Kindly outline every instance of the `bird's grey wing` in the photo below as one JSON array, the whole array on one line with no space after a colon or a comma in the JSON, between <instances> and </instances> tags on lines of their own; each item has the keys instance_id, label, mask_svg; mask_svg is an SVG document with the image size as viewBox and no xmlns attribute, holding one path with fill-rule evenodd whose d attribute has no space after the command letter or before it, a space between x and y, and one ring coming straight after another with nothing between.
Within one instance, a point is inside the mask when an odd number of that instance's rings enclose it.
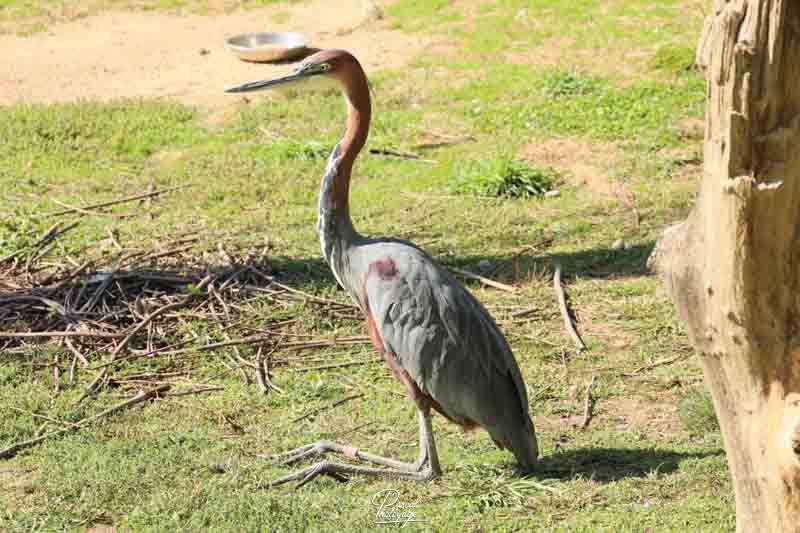
<instances>
[{"instance_id":1,"label":"bird's grey wing","mask_svg":"<svg viewBox=\"0 0 800 533\"><path fill-rule=\"evenodd\" d=\"M514 411L527 418L528 412L527 394L518 365L504 337L484 307L459 283L427 257L413 254L396 261L394 276L368 274L364 282L364 290L368 305L386 351L393 353L401 366L416 383L422 392L431 396L456 420L467 418L483 425L490 424L504 409ZM496 410L487 410L487 397L496 400Z\"/></svg>"}]
</instances>

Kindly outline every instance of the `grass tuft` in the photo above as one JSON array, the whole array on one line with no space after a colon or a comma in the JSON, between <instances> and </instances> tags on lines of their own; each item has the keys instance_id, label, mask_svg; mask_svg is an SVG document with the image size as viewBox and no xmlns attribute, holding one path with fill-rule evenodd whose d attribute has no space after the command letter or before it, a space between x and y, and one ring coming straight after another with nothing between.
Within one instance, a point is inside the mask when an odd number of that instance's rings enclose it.
<instances>
[{"instance_id":1,"label":"grass tuft","mask_svg":"<svg viewBox=\"0 0 800 533\"><path fill-rule=\"evenodd\" d=\"M546 71L543 77L543 89L546 94L553 97L559 97L591 94L600 88L603 84L596 78L574 70L568 70L557 68Z\"/></svg>"},{"instance_id":2,"label":"grass tuft","mask_svg":"<svg viewBox=\"0 0 800 533\"><path fill-rule=\"evenodd\" d=\"M504 157L492 159L472 160L463 165L454 177L453 187L454 192L470 194L487 197L521 198L540 197L553 188L560 176L554 169L531 168L525 161Z\"/></svg>"},{"instance_id":3,"label":"grass tuft","mask_svg":"<svg viewBox=\"0 0 800 533\"><path fill-rule=\"evenodd\" d=\"M653 69L674 75L683 75L695 69L696 65L695 60L696 51L694 47L683 44L665 44L658 48L654 55L651 57L649 66Z\"/></svg>"},{"instance_id":4,"label":"grass tuft","mask_svg":"<svg viewBox=\"0 0 800 533\"><path fill-rule=\"evenodd\" d=\"M703 436L709 433L720 431L719 424L711 397L706 388L693 388L680 400L679 409L679 418L683 429L692 435L697 436Z\"/></svg>"}]
</instances>

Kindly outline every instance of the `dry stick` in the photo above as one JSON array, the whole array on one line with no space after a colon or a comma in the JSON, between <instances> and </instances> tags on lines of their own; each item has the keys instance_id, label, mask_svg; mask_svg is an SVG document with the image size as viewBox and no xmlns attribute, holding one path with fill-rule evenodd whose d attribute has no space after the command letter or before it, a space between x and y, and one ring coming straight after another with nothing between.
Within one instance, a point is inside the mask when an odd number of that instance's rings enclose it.
<instances>
[{"instance_id":1,"label":"dry stick","mask_svg":"<svg viewBox=\"0 0 800 533\"><path fill-rule=\"evenodd\" d=\"M330 340L322 340L286 343L279 347L283 350L299 351L307 349L336 346L339 345L348 345L363 344L371 342L368 336L354 336ZM228 341L211 343L201 346L182 349L159 352L159 355L176 355L198 351L207 351L223 347L253 344L268 341L270 337L267 335L254 335L245 338ZM109 363L104 364L106 367Z\"/></svg>"},{"instance_id":2,"label":"dry stick","mask_svg":"<svg viewBox=\"0 0 800 533\"><path fill-rule=\"evenodd\" d=\"M288 369L292 372L304 372L318 370L322 370L338 368L361 365L380 362L380 360L376 359L370 359L372 360L356 361L350 361L341 363L325 365L310 367L304 367L292 369Z\"/></svg>"},{"instance_id":3,"label":"dry stick","mask_svg":"<svg viewBox=\"0 0 800 533\"><path fill-rule=\"evenodd\" d=\"M60 379L59 354L57 352L54 356L53 367L54 391L54 395L57 395L60 391L61 386Z\"/></svg>"},{"instance_id":4,"label":"dry stick","mask_svg":"<svg viewBox=\"0 0 800 533\"><path fill-rule=\"evenodd\" d=\"M262 361L262 366L264 373L264 378L267 385L274 390L280 394L284 394L286 392L271 381L270 370L271 354L268 354Z\"/></svg>"},{"instance_id":5,"label":"dry stick","mask_svg":"<svg viewBox=\"0 0 800 533\"><path fill-rule=\"evenodd\" d=\"M154 197L165 193L191 187L190 183L186 185L175 187L133 196L125 197L120 199L87 206L82 206L80 209L88 210L101 208L120 204L142 199ZM75 208L71 208L64 211L40 215L44 217L51 216L59 216L75 212Z\"/></svg>"},{"instance_id":6,"label":"dry stick","mask_svg":"<svg viewBox=\"0 0 800 533\"><path fill-rule=\"evenodd\" d=\"M92 393L99 385L105 378L107 374L107 370L105 368L99 372L86 388L82 394L73 402L73 405L77 405Z\"/></svg>"},{"instance_id":7,"label":"dry stick","mask_svg":"<svg viewBox=\"0 0 800 533\"><path fill-rule=\"evenodd\" d=\"M354 304L335 301L315 296L297 289L292 288L278 282L271 276L269 276L258 270L250 266L250 270L270 283L288 292L302 296L307 299L316 303L332 305L347 308L358 309ZM265 289L258 287L253 287L257 290L262 291Z\"/></svg>"},{"instance_id":8,"label":"dry stick","mask_svg":"<svg viewBox=\"0 0 800 533\"><path fill-rule=\"evenodd\" d=\"M148 357L155 355L160 355L165 353L172 354L176 352L183 353L174 349L189 344L197 340L193 338L191 339L187 339L170 345L155 349L150 349L140 353L133 353L127 356L119 357L114 360L101 363L90 368L93 370L100 369L127 360ZM221 331L225 331L246 321L244 319L224 327Z\"/></svg>"},{"instance_id":9,"label":"dry stick","mask_svg":"<svg viewBox=\"0 0 800 533\"><path fill-rule=\"evenodd\" d=\"M452 267L449 267L450 270L470 279L476 280L486 285L512 293L517 293L518 289L515 287L492 280L471 272Z\"/></svg>"},{"instance_id":10,"label":"dry stick","mask_svg":"<svg viewBox=\"0 0 800 533\"><path fill-rule=\"evenodd\" d=\"M265 356L263 353L263 346L259 346L256 357L254 366L259 390L262 394L267 394L271 388L282 395L286 392L277 386L271 381L270 372L271 352Z\"/></svg>"},{"instance_id":11,"label":"dry stick","mask_svg":"<svg viewBox=\"0 0 800 533\"><path fill-rule=\"evenodd\" d=\"M123 248L117 240L112 229L110 227L106 227L106 232L111 242L118 250L119 251L123 251Z\"/></svg>"},{"instance_id":12,"label":"dry stick","mask_svg":"<svg viewBox=\"0 0 800 533\"><path fill-rule=\"evenodd\" d=\"M79 266L64 278L54 285L50 286L43 286L36 289L38 291L44 291L55 292L61 289L69 283L73 279L80 274L90 266L93 260L88 260Z\"/></svg>"},{"instance_id":13,"label":"dry stick","mask_svg":"<svg viewBox=\"0 0 800 533\"><path fill-rule=\"evenodd\" d=\"M187 304L191 300L191 296L180 300L179 301L164 305L146 316L119 344L114 350L111 355L111 359L114 360L121 350L125 348L132 338L136 335L154 319L160 315L168 311L179 308Z\"/></svg>"},{"instance_id":14,"label":"dry stick","mask_svg":"<svg viewBox=\"0 0 800 533\"><path fill-rule=\"evenodd\" d=\"M229 353L225 353L226 358L228 359L233 366L241 375L246 385L250 385L250 379L243 367L242 364L238 363Z\"/></svg>"},{"instance_id":15,"label":"dry stick","mask_svg":"<svg viewBox=\"0 0 800 533\"><path fill-rule=\"evenodd\" d=\"M161 393L170 389L171 385L162 385L148 391L141 391L134 397L93 416L87 417L68 427L48 433L27 441L20 442L0 451L0 459L5 459L14 457L19 451L33 446L47 439L77 430L86 425L124 409L145 401L156 396Z\"/></svg>"},{"instance_id":16,"label":"dry stick","mask_svg":"<svg viewBox=\"0 0 800 533\"><path fill-rule=\"evenodd\" d=\"M132 214L121 214L109 213L101 211L96 211L85 208L70 205L65 202L54 199L51 198L51 201L56 204L69 210L69 212L75 212L87 215L96 216L108 216L114 218L127 218L135 215Z\"/></svg>"},{"instance_id":17,"label":"dry stick","mask_svg":"<svg viewBox=\"0 0 800 533\"><path fill-rule=\"evenodd\" d=\"M59 235L65 233L78 225L78 223L76 222L59 231L60 222L55 224L49 228L45 232L30 248L35 250L44 245ZM14 257L22 252L22 250L18 250L8 255L0 258L0 264ZM29 268L31 262L30 257L25 269Z\"/></svg>"},{"instance_id":18,"label":"dry stick","mask_svg":"<svg viewBox=\"0 0 800 533\"><path fill-rule=\"evenodd\" d=\"M77 226L80 222L75 222L60 230L60 223L57 223L51 226L31 247L33 251L29 257L26 266L26 270L28 270L33 262L41 256L35 252L40 248L56 238L60 235L63 234Z\"/></svg>"},{"instance_id":19,"label":"dry stick","mask_svg":"<svg viewBox=\"0 0 800 533\"><path fill-rule=\"evenodd\" d=\"M183 396L215 391L224 390L224 387L220 386L209 385L204 387L192 389L184 391L170 393L169 396Z\"/></svg>"},{"instance_id":20,"label":"dry stick","mask_svg":"<svg viewBox=\"0 0 800 533\"><path fill-rule=\"evenodd\" d=\"M29 295L22 295L20 296L15 296L3 298L0 298L0 305L10 303L31 301L40 303L46 306L56 312L67 320L72 322L73 318L70 312L63 306L59 303L51 299L39 296Z\"/></svg>"},{"instance_id":21,"label":"dry stick","mask_svg":"<svg viewBox=\"0 0 800 533\"><path fill-rule=\"evenodd\" d=\"M256 375L257 387L260 393L266 395L269 391L269 387L267 384L267 373L265 365L263 363L263 353L262 346L259 346L257 351L256 362L254 369Z\"/></svg>"},{"instance_id":22,"label":"dry stick","mask_svg":"<svg viewBox=\"0 0 800 533\"><path fill-rule=\"evenodd\" d=\"M647 365L638 368L632 372L621 374L625 377L634 377L639 373L643 371L652 369L661 366L670 364L681 360L687 358L691 356L693 352L688 353L679 355L671 358L661 359Z\"/></svg>"},{"instance_id":23,"label":"dry stick","mask_svg":"<svg viewBox=\"0 0 800 533\"><path fill-rule=\"evenodd\" d=\"M185 246L161 252L147 254L137 258L135 263L140 263L146 260L150 260L160 258L190 250L195 246L190 244Z\"/></svg>"},{"instance_id":24,"label":"dry stick","mask_svg":"<svg viewBox=\"0 0 800 533\"><path fill-rule=\"evenodd\" d=\"M587 387L585 394L584 413L582 422L580 426L581 429L586 429L591 421L593 414L592 410L594 405L594 399L592 395L592 389L595 382L595 376L593 375L590 382Z\"/></svg>"},{"instance_id":25,"label":"dry stick","mask_svg":"<svg viewBox=\"0 0 800 533\"><path fill-rule=\"evenodd\" d=\"M114 279L114 277L120 267L119 261L111 272L107 273L100 285L95 291L89 300L81 307L80 312L87 313L92 310Z\"/></svg>"},{"instance_id":26,"label":"dry stick","mask_svg":"<svg viewBox=\"0 0 800 533\"><path fill-rule=\"evenodd\" d=\"M329 436L334 437L341 438L345 436L355 432L368 426L376 424L375 420L368 422L359 425L353 428L337 432L330 433Z\"/></svg>"},{"instance_id":27,"label":"dry stick","mask_svg":"<svg viewBox=\"0 0 800 533\"><path fill-rule=\"evenodd\" d=\"M114 361L119 353L130 341L135 335L150 323L153 319L167 311L184 305L190 301L192 297L188 296L180 301L165 305L157 309L145 317L123 340L114 350L111 355L109 363ZM98 383L106 377L108 373L108 367L104 366L87 389L75 402L77 404L90 394ZM199 286L204 286L212 280L210 274L200 282Z\"/></svg>"},{"instance_id":28,"label":"dry stick","mask_svg":"<svg viewBox=\"0 0 800 533\"><path fill-rule=\"evenodd\" d=\"M510 314L511 318L519 318L527 316L534 313L538 310L535 306L530 308L525 309L517 311L516 311Z\"/></svg>"},{"instance_id":29,"label":"dry stick","mask_svg":"<svg viewBox=\"0 0 800 533\"><path fill-rule=\"evenodd\" d=\"M69 337L77 337L115 339L123 338L126 334L122 333L90 332L79 331L45 331L41 332L16 332L8 333L0 332L0 338L34 338Z\"/></svg>"},{"instance_id":30,"label":"dry stick","mask_svg":"<svg viewBox=\"0 0 800 533\"><path fill-rule=\"evenodd\" d=\"M338 400L327 406L320 407L312 410L301 416L293 420L292 419L292 423L296 423L319 413L326 410L332 409L349 401L360 398L364 396L361 392Z\"/></svg>"},{"instance_id":31,"label":"dry stick","mask_svg":"<svg viewBox=\"0 0 800 533\"><path fill-rule=\"evenodd\" d=\"M422 162L431 164L435 164L436 160L424 159L418 155L409 153L405 153L396 151L389 149L376 149L374 148L369 150L369 153L375 155L381 155L399 158L399 159L403 159L414 160Z\"/></svg>"},{"instance_id":32,"label":"dry stick","mask_svg":"<svg viewBox=\"0 0 800 533\"><path fill-rule=\"evenodd\" d=\"M74 384L74 374L78 358L77 358L74 354L70 364L69 373L69 384L72 385Z\"/></svg>"},{"instance_id":33,"label":"dry stick","mask_svg":"<svg viewBox=\"0 0 800 533\"><path fill-rule=\"evenodd\" d=\"M41 414L11 406L8 406L8 408L18 412L30 415L34 418L38 418L47 421L56 423L62 426L76 426L77 424L72 422L64 421L46 416Z\"/></svg>"},{"instance_id":34,"label":"dry stick","mask_svg":"<svg viewBox=\"0 0 800 533\"><path fill-rule=\"evenodd\" d=\"M561 266L557 262L555 265L554 279L553 284L557 295L559 306L567 331L578 349L583 350L587 348L578 333L571 318L566 302L565 294L561 282Z\"/></svg>"}]
</instances>

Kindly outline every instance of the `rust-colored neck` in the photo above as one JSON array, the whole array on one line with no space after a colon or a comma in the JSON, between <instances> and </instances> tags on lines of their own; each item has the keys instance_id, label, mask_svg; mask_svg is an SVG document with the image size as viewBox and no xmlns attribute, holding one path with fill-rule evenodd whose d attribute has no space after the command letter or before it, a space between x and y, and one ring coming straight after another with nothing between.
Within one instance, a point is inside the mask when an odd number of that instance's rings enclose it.
<instances>
[{"instance_id":1,"label":"rust-colored neck","mask_svg":"<svg viewBox=\"0 0 800 533\"><path fill-rule=\"evenodd\" d=\"M354 59L342 64L334 74L343 86L344 92L348 105L348 114L345 133L340 143L341 157L338 174L334 182L333 199L338 220L349 223L349 187L353 163L367 140L371 116L371 103L367 78L360 64Z\"/></svg>"}]
</instances>

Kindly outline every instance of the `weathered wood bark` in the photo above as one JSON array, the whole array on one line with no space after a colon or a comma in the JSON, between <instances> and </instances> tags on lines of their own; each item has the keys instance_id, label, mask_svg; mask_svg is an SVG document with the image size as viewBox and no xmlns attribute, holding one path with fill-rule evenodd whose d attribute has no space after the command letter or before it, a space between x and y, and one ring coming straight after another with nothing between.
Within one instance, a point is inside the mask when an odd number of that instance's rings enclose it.
<instances>
[{"instance_id":1,"label":"weathered wood bark","mask_svg":"<svg viewBox=\"0 0 800 533\"><path fill-rule=\"evenodd\" d=\"M661 273L702 361L722 430L736 494L737 531L800 531L800 0L716 0L704 26L697 59L707 78L706 130L704 144L704 176L697 202L687 221L666 231L651 258L651 264Z\"/></svg>"}]
</instances>

